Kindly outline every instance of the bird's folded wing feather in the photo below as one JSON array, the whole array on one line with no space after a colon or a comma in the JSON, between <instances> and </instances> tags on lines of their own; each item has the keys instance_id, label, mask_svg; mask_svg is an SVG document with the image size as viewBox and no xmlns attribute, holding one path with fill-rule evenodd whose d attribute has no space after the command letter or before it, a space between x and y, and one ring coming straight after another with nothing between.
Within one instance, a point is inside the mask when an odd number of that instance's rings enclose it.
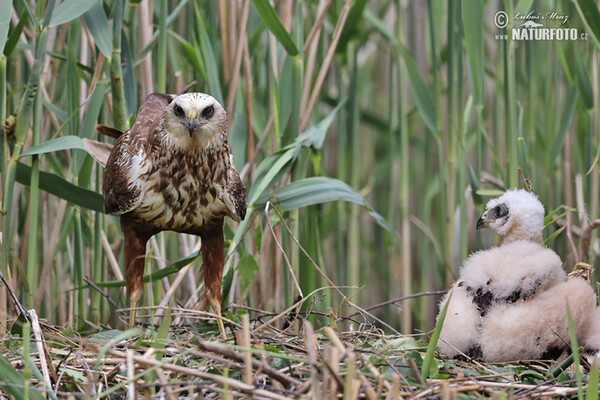
<instances>
[{"instance_id":1,"label":"bird's folded wing feather","mask_svg":"<svg viewBox=\"0 0 600 400\"><path fill-rule=\"evenodd\" d=\"M134 169L134 155L131 151L131 142L129 132L127 132L116 141L115 146L108 159L106 166L103 184L104 202L104 211L108 214L114 214L119 215L124 214L134 209L140 204L142 197L142 191L135 178L132 174Z\"/></svg>"},{"instance_id":2,"label":"bird's folded wing feather","mask_svg":"<svg viewBox=\"0 0 600 400\"><path fill-rule=\"evenodd\" d=\"M233 207L229 207L232 212L231 216L235 221L240 222L245 218L247 206L246 199L246 189L238 173L235 169L232 162L228 172L228 182L226 190L227 191L226 195L228 199L228 203Z\"/></svg>"},{"instance_id":3,"label":"bird's folded wing feather","mask_svg":"<svg viewBox=\"0 0 600 400\"><path fill-rule=\"evenodd\" d=\"M147 159L143 155L149 137L159 124L165 109L175 96L166 94L151 93L140 107L133 127L118 138L107 161L103 185L104 199L104 208L106 213L120 215L135 209L141 202L143 191L137 181L138 176L142 172L140 162Z\"/></svg>"}]
</instances>

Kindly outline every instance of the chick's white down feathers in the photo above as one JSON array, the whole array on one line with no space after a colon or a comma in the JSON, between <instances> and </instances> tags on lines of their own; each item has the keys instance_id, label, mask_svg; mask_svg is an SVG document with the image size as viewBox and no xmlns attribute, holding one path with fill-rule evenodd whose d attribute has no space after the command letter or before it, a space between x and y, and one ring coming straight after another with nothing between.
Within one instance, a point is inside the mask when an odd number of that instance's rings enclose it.
<instances>
[{"instance_id":1,"label":"chick's white down feathers","mask_svg":"<svg viewBox=\"0 0 600 400\"><path fill-rule=\"evenodd\" d=\"M521 359L540 359L555 350L560 350L569 346L569 340L566 310L568 304L580 343L592 350L600 350L600 312L596 305L595 292L585 280L577 278L567 281L559 255L543 246L542 233L545 208L534 194L521 190L510 190L500 197L489 201L482 217L484 224L503 237L502 245L474 253L466 259L459 278L441 302L440 309L450 300L438 344L439 351L447 357L455 357L463 354L497 362Z\"/></svg>"}]
</instances>

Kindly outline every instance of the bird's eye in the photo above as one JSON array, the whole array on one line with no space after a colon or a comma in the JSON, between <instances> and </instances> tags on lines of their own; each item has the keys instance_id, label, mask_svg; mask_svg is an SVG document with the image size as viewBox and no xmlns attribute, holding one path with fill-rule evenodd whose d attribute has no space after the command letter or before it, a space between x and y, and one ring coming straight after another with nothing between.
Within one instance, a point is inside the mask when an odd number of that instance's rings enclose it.
<instances>
[{"instance_id":1,"label":"bird's eye","mask_svg":"<svg viewBox=\"0 0 600 400\"><path fill-rule=\"evenodd\" d=\"M184 116L184 111L182 107L180 105L176 104L174 106L174 111L175 115L179 116L180 117Z\"/></svg>"},{"instance_id":2,"label":"bird's eye","mask_svg":"<svg viewBox=\"0 0 600 400\"><path fill-rule=\"evenodd\" d=\"M210 119L214 114L214 108L212 105L207 107L202 111L202 116L206 119Z\"/></svg>"},{"instance_id":3,"label":"bird's eye","mask_svg":"<svg viewBox=\"0 0 600 400\"><path fill-rule=\"evenodd\" d=\"M494 213L497 219L498 218L503 218L508 216L509 212L508 208L504 203L497 205L494 209Z\"/></svg>"}]
</instances>

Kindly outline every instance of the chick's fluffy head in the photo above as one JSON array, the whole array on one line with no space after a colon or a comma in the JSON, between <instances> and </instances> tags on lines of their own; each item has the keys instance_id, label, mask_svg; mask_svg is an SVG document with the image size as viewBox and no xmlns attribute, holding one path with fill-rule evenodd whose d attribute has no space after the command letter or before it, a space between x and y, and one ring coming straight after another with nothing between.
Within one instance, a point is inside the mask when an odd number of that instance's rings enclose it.
<instances>
[{"instance_id":1,"label":"chick's fluffy head","mask_svg":"<svg viewBox=\"0 0 600 400\"><path fill-rule=\"evenodd\" d=\"M478 222L478 227L488 227L499 235L504 237L510 241L517 240L528 240L541 241L545 212L544 207L535 194L522 189L514 189L506 191L501 197L490 200L486 206L486 210Z\"/></svg>"}]
</instances>

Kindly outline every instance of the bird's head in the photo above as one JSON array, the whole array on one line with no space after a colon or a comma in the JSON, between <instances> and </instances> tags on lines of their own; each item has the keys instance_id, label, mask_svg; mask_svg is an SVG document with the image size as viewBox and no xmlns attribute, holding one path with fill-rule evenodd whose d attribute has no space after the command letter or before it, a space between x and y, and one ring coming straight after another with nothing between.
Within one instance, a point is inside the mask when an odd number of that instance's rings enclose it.
<instances>
[{"instance_id":1,"label":"bird's head","mask_svg":"<svg viewBox=\"0 0 600 400\"><path fill-rule=\"evenodd\" d=\"M477 222L477 229L488 227L504 238L504 243L520 240L528 240L543 243L542 236L542 232L544 224L544 216L545 212L544 207L535 194L522 189L507 190L501 197L490 200L486 205L486 209Z\"/></svg>"},{"instance_id":2,"label":"bird's head","mask_svg":"<svg viewBox=\"0 0 600 400\"><path fill-rule=\"evenodd\" d=\"M221 105L216 99L209 95L201 93L187 93L175 97L167 107L164 114L164 123L169 135L169 141L174 143L183 148L195 148L199 146L205 149L217 145L222 144L227 138L227 113Z\"/></svg>"}]
</instances>

